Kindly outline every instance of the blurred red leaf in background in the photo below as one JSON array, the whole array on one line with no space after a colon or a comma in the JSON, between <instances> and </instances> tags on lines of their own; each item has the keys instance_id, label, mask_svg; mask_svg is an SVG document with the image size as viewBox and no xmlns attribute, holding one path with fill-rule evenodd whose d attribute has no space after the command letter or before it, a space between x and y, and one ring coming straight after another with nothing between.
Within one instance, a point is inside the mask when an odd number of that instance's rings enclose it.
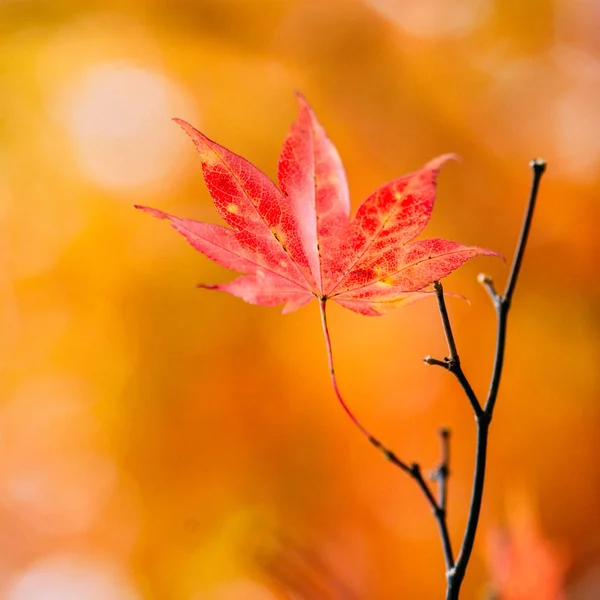
<instances>
[{"instance_id":1,"label":"blurred red leaf in background","mask_svg":"<svg viewBox=\"0 0 600 600\"><path fill-rule=\"evenodd\" d=\"M502 600L562 600L564 596L564 577L568 564L564 552L548 539L544 535L534 511L527 501L521 500L512 507L509 513L507 526L503 528L498 527L491 529L488 535L488 556L492 589Z\"/></svg>"}]
</instances>

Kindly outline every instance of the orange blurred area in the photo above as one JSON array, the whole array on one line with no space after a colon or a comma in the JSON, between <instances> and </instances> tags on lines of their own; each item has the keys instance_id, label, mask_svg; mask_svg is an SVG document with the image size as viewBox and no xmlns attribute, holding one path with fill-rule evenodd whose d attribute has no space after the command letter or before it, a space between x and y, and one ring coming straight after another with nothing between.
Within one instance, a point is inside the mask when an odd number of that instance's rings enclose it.
<instances>
[{"instance_id":1,"label":"orange blurred area","mask_svg":"<svg viewBox=\"0 0 600 600\"><path fill-rule=\"evenodd\" d=\"M444 562L434 520L416 486L366 444L337 405L330 383L316 304L287 316L194 285L228 281L232 275L199 255L166 226L132 209L139 202L185 217L218 222L193 147L170 118L180 116L275 177L278 151L296 112L294 90L302 90L336 144L347 169L354 207L376 187L446 151L463 156L441 173L437 204L427 234L494 249L511 259L529 187L528 160L539 155L549 162L510 319L506 365L493 426L482 519L462 596L485 599L512 561L532 559L526 589L551 589L531 582L532 570L573 600L600 598L600 469L598 465L600 321L598 295L600 147L600 3L568 0L517 2L422 0L197 0L96 2L0 0L0 599L5 600L382 600L444 597ZM445 344L435 303L426 301L374 320L332 306L330 324L339 382L347 400L369 428L407 462L418 461L430 472L439 460L436 430L443 425L452 429L449 519L454 546L460 543L468 508L474 455L475 429L470 407L450 374L422 364L423 355L444 356ZM485 394L495 342L493 309L475 277L485 270L502 286L508 270L500 261L478 257L445 281L446 288L472 301L448 300L463 366L477 392ZM525 514L514 497L527 497Z\"/></svg>"}]
</instances>

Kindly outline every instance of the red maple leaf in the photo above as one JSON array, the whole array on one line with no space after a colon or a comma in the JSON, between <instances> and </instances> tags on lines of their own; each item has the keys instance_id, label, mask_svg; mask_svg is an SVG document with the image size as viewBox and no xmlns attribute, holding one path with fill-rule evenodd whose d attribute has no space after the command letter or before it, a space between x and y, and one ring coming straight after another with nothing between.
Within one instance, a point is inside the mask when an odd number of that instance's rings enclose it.
<instances>
[{"instance_id":1,"label":"red maple leaf","mask_svg":"<svg viewBox=\"0 0 600 600\"><path fill-rule=\"evenodd\" d=\"M307 102L299 95L299 115L284 143L278 166L279 188L262 172L246 160L209 139L183 120L174 119L195 143L200 156L205 181L217 209L228 227L177 217L152 208L135 206L157 217L169 220L194 248L222 266L246 274L228 283L204 287L228 292L250 303L271 306L286 303L282 312L290 312L318 297L323 309L328 299L363 315L380 315L387 307L427 296L426 286L446 276L470 258L479 255L499 255L490 250L441 239L412 240L425 228L433 209L437 176L442 165L455 156L448 154L435 158L420 169L385 184L366 199L351 220L348 186L340 157Z\"/></svg>"}]
</instances>

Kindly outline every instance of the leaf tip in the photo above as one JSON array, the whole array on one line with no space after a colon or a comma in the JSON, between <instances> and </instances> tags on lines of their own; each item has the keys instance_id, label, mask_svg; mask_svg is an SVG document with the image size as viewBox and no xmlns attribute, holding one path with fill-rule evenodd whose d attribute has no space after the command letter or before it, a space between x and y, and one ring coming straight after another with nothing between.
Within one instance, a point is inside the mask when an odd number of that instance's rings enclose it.
<instances>
[{"instance_id":1,"label":"leaf tip","mask_svg":"<svg viewBox=\"0 0 600 600\"><path fill-rule=\"evenodd\" d=\"M304 109L312 114L313 112L312 106L303 93L297 89L293 91L300 109Z\"/></svg>"},{"instance_id":2,"label":"leaf tip","mask_svg":"<svg viewBox=\"0 0 600 600\"><path fill-rule=\"evenodd\" d=\"M171 119L195 142L198 147L199 142L204 142L207 140L206 136L189 123L183 119L175 117Z\"/></svg>"},{"instance_id":3,"label":"leaf tip","mask_svg":"<svg viewBox=\"0 0 600 600\"><path fill-rule=\"evenodd\" d=\"M223 147L213 141L185 120L178 118L171 119L187 134L194 144L203 164L213 164L219 161L215 153L215 148L219 148L226 151Z\"/></svg>"},{"instance_id":4,"label":"leaf tip","mask_svg":"<svg viewBox=\"0 0 600 600\"><path fill-rule=\"evenodd\" d=\"M442 157L446 163L446 161L448 161L452 160L458 162L462 162L462 157L456 153L446 153L442 155Z\"/></svg>"},{"instance_id":5,"label":"leaf tip","mask_svg":"<svg viewBox=\"0 0 600 600\"><path fill-rule=\"evenodd\" d=\"M494 252L489 256L493 256L499 258L506 266L507 262L505 257L502 253L498 252Z\"/></svg>"},{"instance_id":6,"label":"leaf tip","mask_svg":"<svg viewBox=\"0 0 600 600\"><path fill-rule=\"evenodd\" d=\"M197 130L188 122L180 118L175 117L171 119L175 123L196 143L198 139L202 139L203 137L201 133Z\"/></svg>"},{"instance_id":7,"label":"leaf tip","mask_svg":"<svg viewBox=\"0 0 600 600\"><path fill-rule=\"evenodd\" d=\"M489 249L480 247L475 247L475 250L476 248L478 254L482 256L488 256L497 258L501 259L504 264L506 264L506 260L503 254L494 250Z\"/></svg>"},{"instance_id":8,"label":"leaf tip","mask_svg":"<svg viewBox=\"0 0 600 600\"><path fill-rule=\"evenodd\" d=\"M303 103L308 104L308 103L305 96L304 95L300 90L296 89L294 90L294 94L296 97L297 101Z\"/></svg>"},{"instance_id":9,"label":"leaf tip","mask_svg":"<svg viewBox=\"0 0 600 600\"><path fill-rule=\"evenodd\" d=\"M171 215L157 209L142 205L134 204L134 208L141 211L149 214L157 218L162 219L171 219Z\"/></svg>"},{"instance_id":10,"label":"leaf tip","mask_svg":"<svg viewBox=\"0 0 600 600\"><path fill-rule=\"evenodd\" d=\"M299 90L295 90L295 95L297 100L298 106L298 124L304 119L308 118L309 122L312 122L313 126L317 123L317 119L313 109L310 103L306 98Z\"/></svg>"},{"instance_id":11,"label":"leaf tip","mask_svg":"<svg viewBox=\"0 0 600 600\"><path fill-rule=\"evenodd\" d=\"M462 158L458 154L454 153L446 153L438 156L434 158L427 162L425 168L434 170L438 170L448 162L451 161L462 162Z\"/></svg>"}]
</instances>

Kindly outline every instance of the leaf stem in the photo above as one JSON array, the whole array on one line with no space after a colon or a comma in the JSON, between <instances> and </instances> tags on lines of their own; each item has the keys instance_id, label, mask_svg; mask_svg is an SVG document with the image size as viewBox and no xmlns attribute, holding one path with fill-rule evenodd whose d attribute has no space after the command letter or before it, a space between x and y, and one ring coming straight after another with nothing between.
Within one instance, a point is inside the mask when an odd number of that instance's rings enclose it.
<instances>
[{"instance_id":1,"label":"leaf stem","mask_svg":"<svg viewBox=\"0 0 600 600\"><path fill-rule=\"evenodd\" d=\"M326 311L326 298L319 298L319 304L322 328L326 345L328 359L329 371L334 391L343 409L354 424L374 447L381 451L387 460L399 468L413 479L426 497L434 515L441 539L447 571L451 570L454 564L454 560L447 525L445 508L436 501L430 488L423 477L419 463L408 464L400 459L377 439L359 420L351 410L342 397L337 381L334 364L331 340L329 332Z\"/></svg>"},{"instance_id":2,"label":"leaf stem","mask_svg":"<svg viewBox=\"0 0 600 600\"><path fill-rule=\"evenodd\" d=\"M319 299L321 322L327 350L328 363L331 380L334 391L343 409L347 415L355 425L368 440L374 439L371 433L362 424L354 414L344 400L339 389L336 378L333 357L331 340L328 327L326 311L326 299ZM408 466L402 464L403 469L408 470Z\"/></svg>"}]
</instances>

